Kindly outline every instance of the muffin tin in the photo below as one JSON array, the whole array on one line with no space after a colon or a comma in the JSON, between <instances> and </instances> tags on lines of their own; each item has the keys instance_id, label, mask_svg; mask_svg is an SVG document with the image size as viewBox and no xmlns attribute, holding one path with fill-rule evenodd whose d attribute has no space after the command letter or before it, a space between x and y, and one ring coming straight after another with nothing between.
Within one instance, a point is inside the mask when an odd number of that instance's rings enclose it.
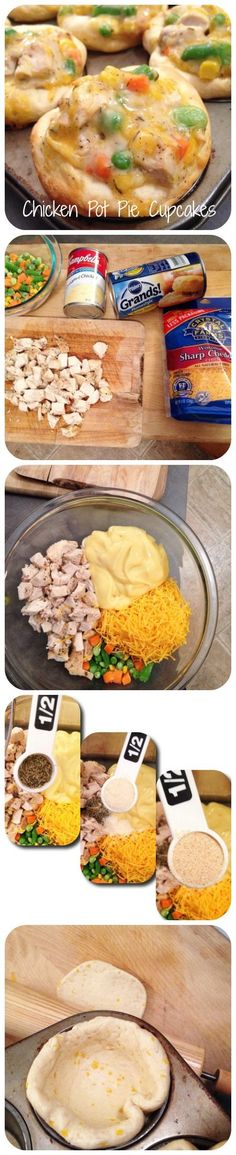
<instances>
[{"instance_id":1,"label":"muffin tin","mask_svg":"<svg viewBox=\"0 0 236 1155\"><path fill-rule=\"evenodd\" d=\"M173 1138L191 1135L192 1141L202 1139L210 1146L216 1141L226 1141L230 1134L230 1119L217 1101L212 1097L195 1074L165 1037L150 1024L131 1015L123 1015L112 1011L113 1017L120 1018L133 1022L159 1039L166 1051L170 1062L171 1072L171 1084L169 1096L161 1111L155 1112L146 1119L143 1129L135 1139L116 1148L116 1150L130 1148L148 1150L156 1139L163 1142ZM105 1017L110 1016L111 1011L97 1011L73 1015L7 1048L6 1053L6 1089L8 1098L22 1114L30 1133L33 1149L46 1150L75 1149L62 1139L35 1114L26 1098L25 1083L30 1066L40 1049L54 1034L69 1030L78 1023L92 1019L97 1015ZM49 1140L46 1144L46 1134Z\"/></svg>"}]
</instances>

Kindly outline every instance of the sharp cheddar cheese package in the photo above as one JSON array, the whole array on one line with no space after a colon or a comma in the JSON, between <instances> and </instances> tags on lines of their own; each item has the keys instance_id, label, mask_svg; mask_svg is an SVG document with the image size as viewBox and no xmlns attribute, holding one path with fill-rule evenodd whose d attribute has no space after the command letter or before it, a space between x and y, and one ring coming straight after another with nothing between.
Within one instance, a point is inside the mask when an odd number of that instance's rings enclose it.
<instances>
[{"instance_id":1,"label":"sharp cheddar cheese package","mask_svg":"<svg viewBox=\"0 0 236 1155\"><path fill-rule=\"evenodd\" d=\"M179 420L207 422L219 424L230 424L231 418L231 298L204 298L204 300L193 302L189 308L166 309L163 315L168 375L168 392L171 416Z\"/></svg>"}]
</instances>

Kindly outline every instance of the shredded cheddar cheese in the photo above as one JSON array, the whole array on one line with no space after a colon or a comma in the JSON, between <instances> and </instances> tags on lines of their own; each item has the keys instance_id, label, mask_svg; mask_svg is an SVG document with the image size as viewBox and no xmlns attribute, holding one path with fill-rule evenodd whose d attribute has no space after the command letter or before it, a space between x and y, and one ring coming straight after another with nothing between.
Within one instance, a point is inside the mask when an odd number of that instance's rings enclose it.
<instances>
[{"instance_id":1,"label":"shredded cheddar cheese","mask_svg":"<svg viewBox=\"0 0 236 1155\"><path fill-rule=\"evenodd\" d=\"M211 886L201 890L180 886L175 893L174 900L176 909L184 917L188 919L199 919L210 920L215 918L219 918L229 909L231 897L231 887L230 874L227 872L221 881Z\"/></svg>"},{"instance_id":2,"label":"shredded cheddar cheese","mask_svg":"<svg viewBox=\"0 0 236 1155\"><path fill-rule=\"evenodd\" d=\"M73 801L66 804L50 801L45 798L45 800L42 805L37 811L37 818L39 819L40 825L51 838L59 845L67 845L71 843L78 837L80 829L80 803Z\"/></svg>"},{"instance_id":3,"label":"shredded cheddar cheese","mask_svg":"<svg viewBox=\"0 0 236 1155\"><path fill-rule=\"evenodd\" d=\"M156 840L155 829L151 829L125 836L107 835L99 840L99 846L102 850L103 856L112 866L119 875L119 872L127 883L135 882L133 883L143 882L149 879L155 873L156 853Z\"/></svg>"},{"instance_id":4,"label":"shredded cheddar cheese","mask_svg":"<svg viewBox=\"0 0 236 1155\"><path fill-rule=\"evenodd\" d=\"M120 648L124 652L136 658L141 658L145 663L152 662L157 663L170 657L176 649L186 643L190 620L190 607L183 597L175 580L168 577L160 586L156 587L137 599L129 606L117 611L105 610L102 615L101 632L107 643Z\"/></svg>"}]
</instances>

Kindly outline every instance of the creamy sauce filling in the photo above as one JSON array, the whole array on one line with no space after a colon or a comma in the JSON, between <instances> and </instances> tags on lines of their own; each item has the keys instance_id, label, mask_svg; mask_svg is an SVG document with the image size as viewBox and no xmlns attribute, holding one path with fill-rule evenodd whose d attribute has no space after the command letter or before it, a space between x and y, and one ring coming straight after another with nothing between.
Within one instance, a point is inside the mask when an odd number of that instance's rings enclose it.
<instances>
[{"instance_id":1,"label":"creamy sauce filling","mask_svg":"<svg viewBox=\"0 0 236 1155\"><path fill-rule=\"evenodd\" d=\"M84 542L85 555L89 566L96 593L98 604L101 609L118 609L129 605L147 591L165 581L168 576L169 570L168 558L165 549L143 530L137 527L123 526L111 526L108 531L94 531Z\"/></svg>"}]
</instances>

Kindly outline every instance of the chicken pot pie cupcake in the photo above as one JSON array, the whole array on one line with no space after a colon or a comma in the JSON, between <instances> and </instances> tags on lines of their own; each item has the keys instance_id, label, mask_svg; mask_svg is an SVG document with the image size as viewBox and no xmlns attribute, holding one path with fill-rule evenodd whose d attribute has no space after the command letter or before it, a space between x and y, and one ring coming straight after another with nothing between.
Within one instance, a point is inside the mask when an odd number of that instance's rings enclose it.
<instances>
[{"instance_id":1,"label":"chicken pot pie cupcake","mask_svg":"<svg viewBox=\"0 0 236 1155\"><path fill-rule=\"evenodd\" d=\"M57 22L76 36L80 37L89 49L105 52L113 52L126 49L141 42L143 34L153 16L160 10L160 6L124 5L98 5L64 6L59 8Z\"/></svg>"},{"instance_id":2,"label":"chicken pot pie cupcake","mask_svg":"<svg viewBox=\"0 0 236 1155\"><path fill-rule=\"evenodd\" d=\"M86 47L68 33L48 25L40 25L33 28L5 28L6 54L6 93L5 104L7 125L14 127L23 127L34 122L45 113L54 108L62 97L67 94L76 79L81 76L86 60Z\"/></svg>"},{"instance_id":3,"label":"chicken pot pie cupcake","mask_svg":"<svg viewBox=\"0 0 236 1155\"><path fill-rule=\"evenodd\" d=\"M56 16L58 9L58 5L37 5L33 6L26 4L28 5L13 8L9 14L10 20L16 23L37 23L51 19L52 19Z\"/></svg>"},{"instance_id":4,"label":"chicken pot pie cupcake","mask_svg":"<svg viewBox=\"0 0 236 1155\"><path fill-rule=\"evenodd\" d=\"M75 203L81 214L92 216L97 204L106 201L106 215L130 217L131 206L135 205L135 216L157 215L161 206L178 203L198 181L208 162L211 150L211 133L208 115L199 95L173 68L161 61L160 74L146 65L123 71L109 65L98 75L84 77L74 85L73 90L55 111L42 118L34 128L31 137L34 162L42 183L48 194L66 204Z\"/></svg>"},{"instance_id":5,"label":"chicken pot pie cupcake","mask_svg":"<svg viewBox=\"0 0 236 1155\"><path fill-rule=\"evenodd\" d=\"M166 10L153 20L144 35L143 42L146 49L151 52L150 63L152 67L158 67L160 56L165 57L186 76L204 99L223 98L230 96L231 84L231 31L230 18L223 9L210 5L197 7L180 5L170 10Z\"/></svg>"}]
</instances>

